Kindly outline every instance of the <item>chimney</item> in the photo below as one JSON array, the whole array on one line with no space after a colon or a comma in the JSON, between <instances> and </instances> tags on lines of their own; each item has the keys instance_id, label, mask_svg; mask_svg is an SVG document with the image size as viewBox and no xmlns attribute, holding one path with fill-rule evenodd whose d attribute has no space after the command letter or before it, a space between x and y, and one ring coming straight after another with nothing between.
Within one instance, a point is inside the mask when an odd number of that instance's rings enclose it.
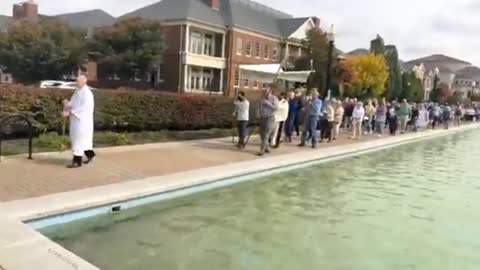
<instances>
[{"instance_id":1,"label":"chimney","mask_svg":"<svg viewBox=\"0 0 480 270\"><path fill-rule=\"evenodd\" d=\"M12 14L13 19L17 20L18 19L22 19L24 17L23 12L23 6L20 4L14 4L13 7L13 16Z\"/></svg>"},{"instance_id":2,"label":"chimney","mask_svg":"<svg viewBox=\"0 0 480 270\"><path fill-rule=\"evenodd\" d=\"M220 10L222 2L222 0L207 0L208 4L212 9L216 10Z\"/></svg>"},{"instance_id":3,"label":"chimney","mask_svg":"<svg viewBox=\"0 0 480 270\"><path fill-rule=\"evenodd\" d=\"M38 18L38 5L32 0L28 1L23 3L24 13L24 17L29 20L37 20Z\"/></svg>"},{"instance_id":4,"label":"chimney","mask_svg":"<svg viewBox=\"0 0 480 270\"><path fill-rule=\"evenodd\" d=\"M13 18L16 20L25 19L34 21L38 20L38 5L32 0L30 0L25 2L17 4L14 4L13 9Z\"/></svg>"}]
</instances>

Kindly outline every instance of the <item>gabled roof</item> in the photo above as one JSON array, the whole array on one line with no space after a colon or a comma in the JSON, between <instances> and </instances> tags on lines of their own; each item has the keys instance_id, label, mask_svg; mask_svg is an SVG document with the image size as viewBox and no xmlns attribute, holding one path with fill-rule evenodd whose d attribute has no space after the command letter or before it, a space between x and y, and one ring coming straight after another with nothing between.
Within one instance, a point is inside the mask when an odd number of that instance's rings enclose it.
<instances>
[{"instance_id":1,"label":"gabled roof","mask_svg":"<svg viewBox=\"0 0 480 270\"><path fill-rule=\"evenodd\" d=\"M190 19L214 25L233 27L240 27L280 37L288 37L292 34L310 18L294 18L290 15L250 0L223 0L219 11L215 10L208 5L206 0L163 0L153 4L139 9L122 16L118 19L134 17L139 17L163 21L176 20L183 20Z\"/></svg>"},{"instance_id":2,"label":"gabled roof","mask_svg":"<svg viewBox=\"0 0 480 270\"><path fill-rule=\"evenodd\" d=\"M96 27L100 27L112 25L116 22L116 18L102 10L96 9L95 10L91 10L80 12L64 14L53 16L59 18L69 25L75 27L85 28Z\"/></svg>"},{"instance_id":3,"label":"gabled roof","mask_svg":"<svg viewBox=\"0 0 480 270\"><path fill-rule=\"evenodd\" d=\"M225 4L222 4L222 7L220 11L216 11L209 7L206 2L198 0L162 0L162 1L152 4L121 16L120 19L135 17L141 17L147 19L166 21L173 20L192 19L217 25L227 25L222 15L226 10Z\"/></svg>"},{"instance_id":4,"label":"gabled roof","mask_svg":"<svg viewBox=\"0 0 480 270\"><path fill-rule=\"evenodd\" d=\"M447 62L451 64L466 64L471 65L471 63L463 60L458 59L448 56L441 54L436 54L413 60L410 61L405 64L416 63L437 62Z\"/></svg>"},{"instance_id":5,"label":"gabled roof","mask_svg":"<svg viewBox=\"0 0 480 270\"><path fill-rule=\"evenodd\" d=\"M312 17L302 17L304 18L299 18L279 19L278 21L278 25L282 34L282 36L287 37L293 34L299 28L303 25L304 25L306 21L307 21Z\"/></svg>"}]
</instances>

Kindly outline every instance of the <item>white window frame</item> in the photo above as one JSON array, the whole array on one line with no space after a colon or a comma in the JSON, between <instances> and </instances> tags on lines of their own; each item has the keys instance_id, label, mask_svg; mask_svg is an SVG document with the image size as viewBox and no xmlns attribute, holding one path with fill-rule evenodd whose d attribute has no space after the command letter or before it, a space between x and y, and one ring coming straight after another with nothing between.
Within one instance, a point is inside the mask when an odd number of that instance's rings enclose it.
<instances>
[{"instance_id":1,"label":"white window frame","mask_svg":"<svg viewBox=\"0 0 480 270\"><path fill-rule=\"evenodd\" d=\"M264 47L263 55L265 60L269 60L270 59L270 55L271 51L270 50L270 46L269 44L265 44Z\"/></svg>"},{"instance_id":2,"label":"white window frame","mask_svg":"<svg viewBox=\"0 0 480 270\"><path fill-rule=\"evenodd\" d=\"M241 38L237 38L236 50L236 54L238 55L242 55L243 51L243 40Z\"/></svg>"},{"instance_id":3,"label":"white window frame","mask_svg":"<svg viewBox=\"0 0 480 270\"><path fill-rule=\"evenodd\" d=\"M161 63L157 65L157 83L163 83L165 80L165 75L166 77L165 70L165 65L162 63Z\"/></svg>"},{"instance_id":4,"label":"white window frame","mask_svg":"<svg viewBox=\"0 0 480 270\"><path fill-rule=\"evenodd\" d=\"M255 58L259 58L258 59L261 57L261 47L262 47L260 42L257 41L255 44L255 49L254 47L255 53Z\"/></svg>"},{"instance_id":5,"label":"white window frame","mask_svg":"<svg viewBox=\"0 0 480 270\"><path fill-rule=\"evenodd\" d=\"M189 40L190 42L189 48L189 52L193 54L199 54L199 55L203 54L203 48L204 50L203 41L203 37L202 33L196 31L192 31L190 34Z\"/></svg>"},{"instance_id":6,"label":"white window frame","mask_svg":"<svg viewBox=\"0 0 480 270\"><path fill-rule=\"evenodd\" d=\"M279 48L278 46L274 46L272 52L272 60L274 61L278 61L279 59Z\"/></svg>"},{"instance_id":7,"label":"white window frame","mask_svg":"<svg viewBox=\"0 0 480 270\"><path fill-rule=\"evenodd\" d=\"M243 88L250 88L250 83L249 79L243 79Z\"/></svg>"},{"instance_id":8,"label":"white window frame","mask_svg":"<svg viewBox=\"0 0 480 270\"><path fill-rule=\"evenodd\" d=\"M247 57L251 57L252 55L253 46L253 42L251 41L247 41L246 48L246 55Z\"/></svg>"},{"instance_id":9,"label":"white window frame","mask_svg":"<svg viewBox=\"0 0 480 270\"><path fill-rule=\"evenodd\" d=\"M234 86L238 87L239 85L240 87L240 71L238 67L235 69L234 76Z\"/></svg>"},{"instance_id":10,"label":"white window frame","mask_svg":"<svg viewBox=\"0 0 480 270\"><path fill-rule=\"evenodd\" d=\"M205 33L203 35L203 55L211 56L215 56L215 34ZM210 52L208 52L207 48L210 48ZM212 38L207 39L207 36L209 36ZM206 46L210 45L209 46L209 47ZM207 41L208 39L208 43Z\"/></svg>"}]
</instances>

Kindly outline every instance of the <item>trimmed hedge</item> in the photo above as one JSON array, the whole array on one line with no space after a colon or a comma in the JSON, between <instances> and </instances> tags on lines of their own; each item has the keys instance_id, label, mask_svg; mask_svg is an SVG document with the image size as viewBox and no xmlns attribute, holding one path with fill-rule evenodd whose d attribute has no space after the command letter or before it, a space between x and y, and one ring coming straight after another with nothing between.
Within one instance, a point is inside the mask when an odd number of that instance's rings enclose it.
<instances>
[{"instance_id":1,"label":"trimmed hedge","mask_svg":"<svg viewBox=\"0 0 480 270\"><path fill-rule=\"evenodd\" d=\"M213 96L178 94L173 94L151 91L129 91L107 90L94 90L96 107L95 114L95 122L96 130L123 131L142 131L147 130L156 131L165 129L178 130L191 130L217 128L232 128L233 99L221 96ZM64 123L61 113L63 100L70 98L73 92L64 90L41 89L14 85L0 86L0 112L32 112L41 132L61 130Z\"/></svg>"}]
</instances>

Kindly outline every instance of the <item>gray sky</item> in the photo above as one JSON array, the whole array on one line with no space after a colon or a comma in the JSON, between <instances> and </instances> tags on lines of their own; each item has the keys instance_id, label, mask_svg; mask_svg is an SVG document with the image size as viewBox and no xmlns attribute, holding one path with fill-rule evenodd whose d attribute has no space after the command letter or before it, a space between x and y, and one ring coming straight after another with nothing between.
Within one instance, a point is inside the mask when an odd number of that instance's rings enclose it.
<instances>
[{"instance_id":1,"label":"gray sky","mask_svg":"<svg viewBox=\"0 0 480 270\"><path fill-rule=\"evenodd\" d=\"M406 60L435 53L440 53L463 59L480 65L480 54L476 52L480 45L480 38L475 37L480 25L480 0L401 0L260 0L256 1L296 16L309 16L314 15L320 17L324 26L335 23L338 35L337 44L340 49L347 51L361 47L367 48L371 39L375 37L377 33L383 36L386 42L397 45L402 59ZM37 0L40 5L40 12L49 15L99 8L104 10L116 16L159 0ZM0 0L0 14L11 15L12 4L20 0Z\"/></svg>"}]
</instances>

